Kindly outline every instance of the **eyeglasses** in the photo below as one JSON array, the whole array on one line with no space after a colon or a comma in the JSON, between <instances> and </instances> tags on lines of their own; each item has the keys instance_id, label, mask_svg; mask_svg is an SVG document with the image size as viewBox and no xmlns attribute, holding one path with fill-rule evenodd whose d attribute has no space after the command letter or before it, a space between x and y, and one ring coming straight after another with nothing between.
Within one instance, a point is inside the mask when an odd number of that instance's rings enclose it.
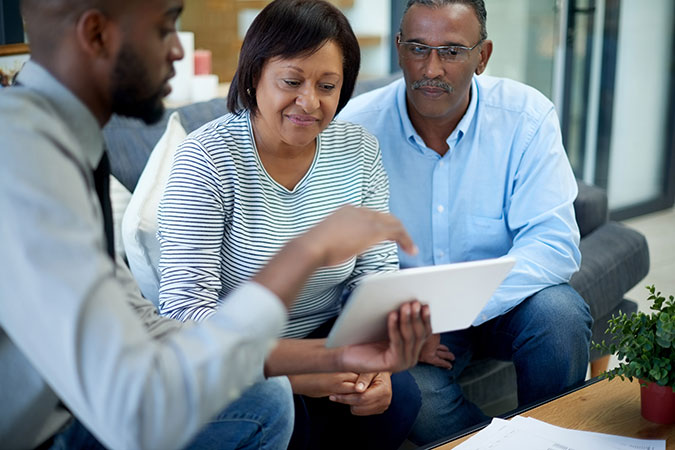
<instances>
[{"instance_id":1,"label":"eyeglasses","mask_svg":"<svg viewBox=\"0 0 675 450\"><path fill-rule=\"evenodd\" d=\"M397 43L403 46L403 55L408 58L415 60L424 60L430 55L431 51L435 49L440 59L444 62L463 62L468 60L471 51L483 42L483 39L479 40L476 44L471 47L467 47L458 45L444 46L432 46L412 41L400 41L400 34L397 38Z\"/></svg>"}]
</instances>

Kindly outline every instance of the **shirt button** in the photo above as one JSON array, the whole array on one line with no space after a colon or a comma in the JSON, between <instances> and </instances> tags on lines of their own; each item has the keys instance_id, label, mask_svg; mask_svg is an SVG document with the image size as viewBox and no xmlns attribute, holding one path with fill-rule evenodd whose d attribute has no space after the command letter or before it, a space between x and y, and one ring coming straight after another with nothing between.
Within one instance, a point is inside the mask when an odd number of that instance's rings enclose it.
<instances>
[{"instance_id":1,"label":"shirt button","mask_svg":"<svg viewBox=\"0 0 675 450\"><path fill-rule=\"evenodd\" d=\"M441 250L438 254L439 258L443 258L445 255L446 254L442 251Z\"/></svg>"},{"instance_id":2,"label":"shirt button","mask_svg":"<svg viewBox=\"0 0 675 450\"><path fill-rule=\"evenodd\" d=\"M443 213L444 209L444 206L442 205L438 205L437 210L439 213Z\"/></svg>"},{"instance_id":3,"label":"shirt button","mask_svg":"<svg viewBox=\"0 0 675 450\"><path fill-rule=\"evenodd\" d=\"M441 160L439 163L439 167L442 167L440 168L444 167L444 161Z\"/></svg>"}]
</instances>

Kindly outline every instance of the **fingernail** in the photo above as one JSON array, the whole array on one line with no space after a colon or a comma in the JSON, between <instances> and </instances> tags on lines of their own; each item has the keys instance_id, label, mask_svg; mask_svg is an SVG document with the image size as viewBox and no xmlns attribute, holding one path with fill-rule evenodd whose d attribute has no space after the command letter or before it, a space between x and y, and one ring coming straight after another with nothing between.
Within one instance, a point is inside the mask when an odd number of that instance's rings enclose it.
<instances>
[{"instance_id":1,"label":"fingernail","mask_svg":"<svg viewBox=\"0 0 675 450\"><path fill-rule=\"evenodd\" d=\"M364 388L366 387L364 383L363 382L359 382L357 385L357 389L361 391L366 389Z\"/></svg>"},{"instance_id":2,"label":"fingernail","mask_svg":"<svg viewBox=\"0 0 675 450\"><path fill-rule=\"evenodd\" d=\"M332 395L330 395L329 398L329 400L334 402L335 400L336 402L336 397Z\"/></svg>"}]
</instances>

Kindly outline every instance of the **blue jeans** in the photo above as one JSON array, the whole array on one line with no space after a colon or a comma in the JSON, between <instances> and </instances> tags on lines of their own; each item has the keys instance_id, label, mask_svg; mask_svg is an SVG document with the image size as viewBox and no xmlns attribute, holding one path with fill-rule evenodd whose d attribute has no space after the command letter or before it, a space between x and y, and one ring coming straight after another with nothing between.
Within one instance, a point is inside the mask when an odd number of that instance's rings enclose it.
<instances>
[{"instance_id":1,"label":"blue jeans","mask_svg":"<svg viewBox=\"0 0 675 450\"><path fill-rule=\"evenodd\" d=\"M292 433L294 413L291 387L287 377L276 377L256 384L246 390L240 398L231 404L210 422L205 427L188 446L189 449L265 449L269 450L286 449ZM105 448L96 439L77 419L54 439L50 450L83 449L101 450Z\"/></svg>"},{"instance_id":2,"label":"blue jeans","mask_svg":"<svg viewBox=\"0 0 675 450\"><path fill-rule=\"evenodd\" d=\"M496 359L513 361L516 369L519 405L524 405L553 396L575 385L583 382L587 371L592 320L588 306L575 290L565 283L544 289L525 300L509 312L478 326L459 331L441 334L441 342L449 347L456 357L451 370L420 364L410 370L422 392L422 407L410 436L413 442L422 445L445 437L489 419L477 406L464 398L461 388L456 382L463 370L473 358L491 357Z\"/></svg>"}]
</instances>

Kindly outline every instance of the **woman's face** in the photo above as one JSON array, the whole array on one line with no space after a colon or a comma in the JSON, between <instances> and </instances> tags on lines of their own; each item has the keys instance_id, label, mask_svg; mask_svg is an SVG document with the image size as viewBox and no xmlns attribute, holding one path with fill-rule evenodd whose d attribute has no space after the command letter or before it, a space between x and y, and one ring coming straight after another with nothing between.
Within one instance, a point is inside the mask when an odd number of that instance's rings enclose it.
<instances>
[{"instance_id":1,"label":"woman's face","mask_svg":"<svg viewBox=\"0 0 675 450\"><path fill-rule=\"evenodd\" d=\"M253 119L257 139L262 140L257 144L270 149L289 146L304 148L313 144L317 135L327 127L335 114L339 100L343 79L342 51L334 41L328 41L319 49L310 55L285 59L273 58L264 63L255 91L258 111Z\"/></svg>"}]
</instances>

